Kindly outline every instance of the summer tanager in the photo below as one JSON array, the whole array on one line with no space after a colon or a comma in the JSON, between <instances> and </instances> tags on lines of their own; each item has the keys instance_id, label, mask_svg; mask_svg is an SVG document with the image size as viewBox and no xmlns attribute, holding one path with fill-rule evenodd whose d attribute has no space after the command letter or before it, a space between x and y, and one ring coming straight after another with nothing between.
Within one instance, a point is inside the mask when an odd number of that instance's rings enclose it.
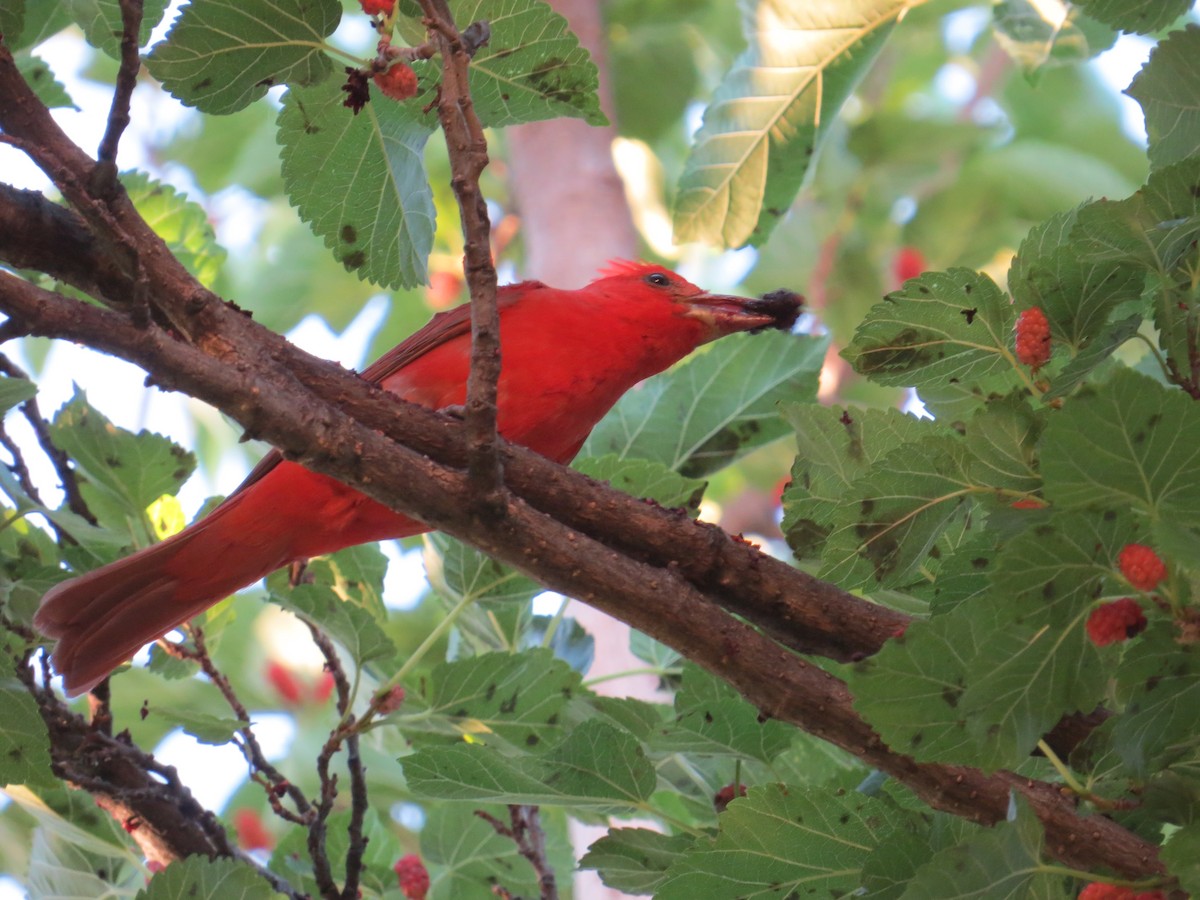
<instances>
[{"instance_id":1,"label":"summer tanager","mask_svg":"<svg viewBox=\"0 0 1200 900\"><path fill-rule=\"evenodd\" d=\"M396 513L330 477L316 474L272 452L224 502L200 521L167 540L54 587L44 597L33 623L43 634L59 639L52 658L69 695L88 691L137 650L223 598L285 565L360 543L409 536L428 530L427 525ZM785 290L756 300L707 293L666 268L642 263L617 262L582 290L558 290L533 280L499 288L498 302L503 360L498 386L498 430L506 438L562 464L572 459L598 421L630 387L675 363L702 344L733 332L790 327L797 317L799 298ZM361 376L412 402L438 409L464 404L470 352L469 307L463 306L439 315L364 371Z\"/></svg>"}]
</instances>

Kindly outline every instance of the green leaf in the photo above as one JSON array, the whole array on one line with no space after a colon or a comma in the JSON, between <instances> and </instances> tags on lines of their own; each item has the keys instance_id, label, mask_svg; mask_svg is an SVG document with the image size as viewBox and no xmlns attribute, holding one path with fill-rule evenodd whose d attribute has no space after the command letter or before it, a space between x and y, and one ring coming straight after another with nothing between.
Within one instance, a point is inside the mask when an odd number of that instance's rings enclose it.
<instances>
[{"instance_id":1,"label":"green leaf","mask_svg":"<svg viewBox=\"0 0 1200 900\"><path fill-rule=\"evenodd\" d=\"M509 837L499 834L491 824L476 814L479 805L457 804L437 804L430 807L427 819L420 832L421 858L432 867L430 900L471 900L495 897L490 885L500 883L517 896L538 896L537 872L521 854L519 845ZM505 822L509 811L498 807L488 807L483 810Z\"/></svg>"},{"instance_id":2,"label":"green leaf","mask_svg":"<svg viewBox=\"0 0 1200 900\"><path fill-rule=\"evenodd\" d=\"M761 721L759 711L722 682L695 666L688 663L684 668L682 685L676 696L675 715L668 728L664 728L652 741L652 750L656 752L675 752L687 754L741 757L769 763L790 745L794 732L791 726L775 720Z\"/></svg>"},{"instance_id":3,"label":"green leaf","mask_svg":"<svg viewBox=\"0 0 1200 900\"><path fill-rule=\"evenodd\" d=\"M1017 799L1017 821L1007 821L979 831L961 843L938 853L916 873L901 900L950 900L956 898L983 897L1002 900L1067 900L1066 883L1060 874L1048 870L1041 860L1043 838L1040 824L1023 799Z\"/></svg>"},{"instance_id":4,"label":"green leaf","mask_svg":"<svg viewBox=\"0 0 1200 900\"><path fill-rule=\"evenodd\" d=\"M13 665L14 661L6 651L0 661L0 671L4 672L0 680L0 784L41 784L54 783L50 769L49 736L34 699L17 678Z\"/></svg>"},{"instance_id":5,"label":"green leaf","mask_svg":"<svg viewBox=\"0 0 1200 900\"><path fill-rule=\"evenodd\" d=\"M695 839L685 834L669 835L643 828L613 828L608 834L591 844L579 864L579 868L597 870L604 884L619 891L635 894L653 894L663 883L667 871L693 844Z\"/></svg>"},{"instance_id":6,"label":"green leaf","mask_svg":"<svg viewBox=\"0 0 1200 900\"><path fill-rule=\"evenodd\" d=\"M1085 348L1063 366L1057 375L1052 378L1050 387L1042 396L1043 404L1067 396L1109 360L1116 350L1137 334L1143 321L1140 313L1118 321L1110 325L1096 338L1088 342Z\"/></svg>"},{"instance_id":7,"label":"green leaf","mask_svg":"<svg viewBox=\"0 0 1200 900\"><path fill-rule=\"evenodd\" d=\"M50 431L55 444L71 457L84 478L81 490L93 513L103 521L111 524L144 522L146 508L164 494L174 494L195 469L195 457L163 436L144 431L135 434L115 427L87 402L86 394L77 388L74 397L55 415ZM121 529L128 533L128 525Z\"/></svg>"},{"instance_id":8,"label":"green leaf","mask_svg":"<svg viewBox=\"0 0 1200 900\"><path fill-rule=\"evenodd\" d=\"M1041 478L1035 467L1035 446L1043 421L1024 400L1006 399L993 402L977 412L967 424L966 447L973 457L968 465L973 484L1012 491L1035 492L1041 485Z\"/></svg>"},{"instance_id":9,"label":"green leaf","mask_svg":"<svg viewBox=\"0 0 1200 900\"><path fill-rule=\"evenodd\" d=\"M271 86L284 83L294 86L315 84L329 77L334 67L325 52L324 38L333 33L340 20L342 8L338 0L277 0L249 3L238 0L191 0L176 19L165 40L155 46L146 62L151 73L170 93L186 105L214 114L233 113L263 96Z\"/></svg>"},{"instance_id":10,"label":"green leaf","mask_svg":"<svg viewBox=\"0 0 1200 900\"><path fill-rule=\"evenodd\" d=\"M939 435L899 447L874 466L870 473L857 481L831 518L831 531L822 555L821 577L849 590L867 585L887 587L904 583L922 563L938 538L976 488L967 469L973 462L961 440Z\"/></svg>"},{"instance_id":11,"label":"green leaf","mask_svg":"<svg viewBox=\"0 0 1200 900\"><path fill-rule=\"evenodd\" d=\"M694 513L698 510L706 484L703 480L684 477L661 463L640 459L623 459L613 454L600 457L586 457L577 461L573 467L592 478L608 483L615 488L636 497L648 499L668 508L683 507Z\"/></svg>"},{"instance_id":12,"label":"green leaf","mask_svg":"<svg viewBox=\"0 0 1200 900\"><path fill-rule=\"evenodd\" d=\"M106 816L89 798L85 800L62 798L61 789L46 791L47 798L59 801L54 808L42 797L21 786L11 785L5 789L6 795L36 822L24 885L30 897L94 898L131 895L145 883L145 870L141 864L142 854L135 852L131 841L124 834L98 826L86 830L76 820L81 814L97 821Z\"/></svg>"},{"instance_id":13,"label":"green leaf","mask_svg":"<svg viewBox=\"0 0 1200 900\"><path fill-rule=\"evenodd\" d=\"M24 27L24 0L0 0L0 34L4 34L6 42L10 42L14 37L19 37Z\"/></svg>"},{"instance_id":14,"label":"green leaf","mask_svg":"<svg viewBox=\"0 0 1200 900\"><path fill-rule=\"evenodd\" d=\"M781 413L796 431L797 451L791 481L782 495L784 515L782 527L789 544L801 559L819 551L840 502L854 481L868 472L873 464L898 446L918 439L936 429L932 422L904 414L897 410L852 410L786 402L781 404Z\"/></svg>"},{"instance_id":15,"label":"green leaf","mask_svg":"<svg viewBox=\"0 0 1200 900\"><path fill-rule=\"evenodd\" d=\"M487 747L476 745L445 747L419 751L403 760L406 779L415 796L432 799L498 803L598 807L635 807L646 802L655 787L656 775L641 746L633 736L597 719L583 722L545 756L507 758Z\"/></svg>"},{"instance_id":16,"label":"green leaf","mask_svg":"<svg viewBox=\"0 0 1200 900\"><path fill-rule=\"evenodd\" d=\"M957 708L979 750L970 762L989 772L1001 768L1016 768L1027 759L1039 741L1065 714L1091 711L1102 701L1108 677L1097 651L1082 626L1087 613L1082 612L1068 628L1052 628L1013 624L995 630L971 662L972 678Z\"/></svg>"},{"instance_id":17,"label":"green leaf","mask_svg":"<svg viewBox=\"0 0 1200 900\"><path fill-rule=\"evenodd\" d=\"M1083 258L1094 261L1130 262L1168 277L1193 254L1200 226L1200 156L1153 171L1145 186L1124 201L1099 200L1079 209L1072 241Z\"/></svg>"},{"instance_id":18,"label":"green leaf","mask_svg":"<svg viewBox=\"0 0 1200 900\"><path fill-rule=\"evenodd\" d=\"M968 385L1012 368L1015 364L1010 350L1015 314L1007 298L987 275L967 269L952 269L946 272L929 272L908 282L874 306L859 326L851 344L841 353L858 371L882 384L918 387L951 383Z\"/></svg>"},{"instance_id":19,"label":"green leaf","mask_svg":"<svg viewBox=\"0 0 1200 900\"><path fill-rule=\"evenodd\" d=\"M1089 15L1119 30L1147 34L1166 28L1186 13L1192 7L1192 0L1074 0L1075 4L1083 8Z\"/></svg>"},{"instance_id":20,"label":"green leaf","mask_svg":"<svg viewBox=\"0 0 1200 900\"><path fill-rule=\"evenodd\" d=\"M363 842L365 846L361 884L364 896L377 898L396 896L396 877L391 868L404 852L397 837L394 822L382 822L374 808L368 808L362 822ZM286 879L295 892L291 896L321 896L313 874L313 868L307 849L307 828L288 828L276 847L270 861L270 870ZM336 811L327 820L325 830L325 850L330 860L344 861L350 849L350 810ZM178 900L224 900L224 894L197 893Z\"/></svg>"},{"instance_id":21,"label":"green leaf","mask_svg":"<svg viewBox=\"0 0 1200 900\"><path fill-rule=\"evenodd\" d=\"M1160 855L1162 862L1167 865L1169 872L1179 879L1179 888L1194 895L1200 892L1200 823L1191 823L1181 828L1172 835L1162 849Z\"/></svg>"},{"instance_id":22,"label":"green leaf","mask_svg":"<svg viewBox=\"0 0 1200 900\"><path fill-rule=\"evenodd\" d=\"M688 477L699 477L723 467L755 447L782 436L789 430L776 411L779 400L813 399L827 341L775 332L727 337L668 372L652 378L625 395L591 433L580 455L591 457L615 454L618 459L634 458L655 461Z\"/></svg>"},{"instance_id":23,"label":"green leaf","mask_svg":"<svg viewBox=\"0 0 1200 900\"><path fill-rule=\"evenodd\" d=\"M270 598L320 628L347 650L358 666L378 660L390 661L397 655L397 648L382 627L384 613L378 600L379 590L377 585L347 582L338 569L337 562L346 551L310 563L309 570L315 577L315 582L289 586L287 572L279 571L268 577L267 585Z\"/></svg>"},{"instance_id":24,"label":"green leaf","mask_svg":"<svg viewBox=\"0 0 1200 900\"><path fill-rule=\"evenodd\" d=\"M1022 243L1010 268L1007 281L1018 309L1040 307L1048 318L1054 340L1065 343L1076 352L1106 332L1112 311L1119 303L1140 298L1145 279L1144 273L1134 266L1118 260L1084 259L1069 238L1078 220L1079 209L1055 215L1033 229Z\"/></svg>"},{"instance_id":25,"label":"green leaf","mask_svg":"<svg viewBox=\"0 0 1200 900\"><path fill-rule=\"evenodd\" d=\"M37 386L27 379L5 375L0 378L0 416L12 408L36 395L37 391Z\"/></svg>"},{"instance_id":26,"label":"green leaf","mask_svg":"<svg viewBox=\"0 0 1200 900\"><path fill-rule=\"evenodd\" d=\"M217 716L194 710L183 710L173 706L165 707L156 706L150 709L149 714L165 720L177 726L203 744L218 746L228 743L238 731L250 724L247 720L240 720Z\"/></svg>"},{"instance_id":27,"label":"green leaf","mask_svg":"<svg viewBox=\"0 0 1200 900\"><path fill-rule=\"evenodd\" d=\"M491 40L471 61L469 86L476 112L485 127L497 127L564 116L580 117L592 125L608 124L598 102L598 71L564 19L546 3L523 0L456 0L450 8L461 27L478 20L487 20L491 28Z\"/></svg>"},{"instance_id":28,"label":"green leaf","mask_svg":"<svg viewBox=\"0 0 1200 900\"><path fill-rule=\"evenodd\" d=\"M994 8L994 33L998 42L1029 77L1046 64L1071 64L1084 61L1112 46L1116 38L1112 30L1092 21L1077 7L1040 7L1035 0L1001 0Z\"/></svg>"},{"instance_id":29,"label":"green leaf","mask_svg":"<svg viewBox=\"0 0 1200 900\"><path fill-rule=\"evenodd\" d=\"M49 108L63 108L80 109L73 101L62 84L55 79L50 68L41 58L28 53L23 52L15 54L15 59L18 70L39 100Z\"/></svg>"},{"instance_id":30,"label":"green leaf","mask_svg":"<svg viewBox=\"0 0 1200 900\"><path fill-rule=\"evenodd\" d=\"M225 260L226 252L217 242L207 212L200 206L169 186L153 180L147 174L139 172L122 173L121 180L137 210L155 232L167 245L178 260L205 286L212 286Z\"/></svg>"},{"instance_id":31,"label":"green leaf","mask_svg":"<svg viewBox=\"0 0 1200 900\"><path fill-rule=\"evenodd\" d=\"M1113 745L1130 772L1140 777L1146 777L1180 758L1193 753L1195 718L1189 713L1200 700L1200 653L1194 644L1179 644L1175 627L1165 622L1154 621L1129 647L1116 673L1121 698L1125 700L1124 714L1117 718L1112 731Z\"/></svg>"},{"instance_id":32,"label":"green leaf","mask_svg":"<svg viewBox=\"0 0 1200 900\"><path fill-rule=\"evenodd\" d=\"M193 897L219 897L223 900L269 900L286 896L273 890L268 882L250 864L230 859L210 860L202 856L194 855L176 861L153 877L146 888L138 892L136 900L182 900Z\"/></svg>"},{"instance_id":33,"label":"green leaf","mask_svg":"<svg viewBox=\"0 0 1200 900\"><path fill-rule=\"evenodd\" d=\"M3 29L6 41L14 51L35 46L72 24L68 3L40 3L24 4L19 0L0 0L0 10L8 9L9 22L20 21L20 8L25 5L23 26L19 32Z\"/></svg>"},{"instance_id":34,"label":"green leaf","mask_svg":"<svg viewBox=\"0 0 1200 900\"><path fill-rule=\"evenodd\" d=\"M124 30L119 0L66 0L72 19L81 27L88 42L114 59L121 60L121 36ZM166 0L144 0L138 36L138 45L143 46L149 40L151 33L161 20L168 4Z\"/></svg>"},{"instance_id":35,"label":"green leaf","mask_svg":"<svg viewBox=\"0 0 1200 900\"><path fill-rule=\"evenodd\" d=\"M1091 510L1082 512L1050 511L1033 527L1023 531L1002 547L989 578L996 594L1017 608L1042 610L1039 622L1061 627L1074 619L1103 590L1102 583L1116 572L1119 552L1128 543L1139 539L1128 511L1097 513Z\"/></svg>"},{"instance_id":36,"label":"green leaf","mask_svg":"<svg viewBox=\"0 0 1200 900\"><path fill-rule=\"evenodd\" d=\"M796 196L814 155L841 107L872 64L900 14L911 4L906 0L842 0L838 2L795 3L788 0L742 0L743 26L748 45L714 93L679 185L674 219L677 242L698 241L729 247L763 244Z\"/></svg>"},{"instance_id":37,"label":"green leaf","mask_svg":"<svg viewBox=\"0 0 1200 900\"><path fill-rule=\"evenodd\" d=\"M1120 509L1129 507L1150 517L1159 535L1173 528L1200 528L1200 410L1183 392L1165 387L1151 379L1124 368L1107 383L1091 391L1079 394L1050 420L1041 442L1041 466L1045 481L1046 496L1053 504L1070 509L1098 506Z\"/></svg>"},{"instance_id":38,"label":"green leaf","mask_svg":"<svg viewBox=\"0 0 1200 900\"><path fill-rule=\"evenodd\" d=\"M1200 27L1190 23L1184 30L1172 32L1153 49L1148 62L1134 79L1126 92L1142 106L1145 115L1151 165L1156 168L1176 163L1200 151L1200 68L1196 64L1200 49Z\"/></svg>"},{"instance_id":39,"label":"green leaf","mask_svg":"<svg viewBox=\"0 0 1200 900\"><path fill-rule=\"evenodd\" d=\"M386 287L413 287L426 281L428 256L433 243L435 212L422 156L431 128L417 107L407 103L368 103L357 116L342 104L343 95L336 84L329 82L313 88L292 88L285 97L279 121L285 188L293 205L349 271Z\"/></svg>"},{"instance_id":40,"label":"green leaf","mask_svg":"<svg viewBox=\"0 0 1200 900\"><path fill-rule=\"evenodd\" d=\"M745 798L734 800L720 817L720 834L711 845L700 844L672 866L656 894L656 900L679 900L799 896L803 893L836 896L851 894L860 885L862 868L906 816L890 803L858 794L771 784L753 787Z\"/></svg>"},{"instance_id":41,"label":"green leaf","mask_svg":"<svg viewBox=\"0 0 1200 900\"><path fill-rule=\"evenodd\" d=\"M580 675L547 650L533 649L519 654L493 653L438 665L429 676L425 698L431 715L446 717L457 739L467 734L473 742L488 744L498 738L527 752L544 749L564 736L566 705L574 695L581 692Z\"/></svg>"}]
</instances>

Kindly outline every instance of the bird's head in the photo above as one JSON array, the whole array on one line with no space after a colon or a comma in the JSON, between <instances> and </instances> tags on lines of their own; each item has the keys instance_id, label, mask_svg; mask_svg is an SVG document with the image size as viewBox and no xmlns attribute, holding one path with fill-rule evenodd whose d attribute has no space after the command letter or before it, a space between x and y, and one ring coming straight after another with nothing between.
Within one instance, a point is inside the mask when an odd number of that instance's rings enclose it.
<instances>
[{"instance_id":1,"label":"bird's head","mask_svg":"<svg viewBox=\"0 0 1200 900\"><path fill-rule=\"evenodd\" d=\"M703 328L702 343L736 332L770 329L790 330L797 319L803 299L797 294L787 291L777 291L760 298L749 298L707 292L664 266L641 262L612 261L593 285L615 290L639 302L668 303L672 314L698 322Z\"/></svg>"}]
</instances>

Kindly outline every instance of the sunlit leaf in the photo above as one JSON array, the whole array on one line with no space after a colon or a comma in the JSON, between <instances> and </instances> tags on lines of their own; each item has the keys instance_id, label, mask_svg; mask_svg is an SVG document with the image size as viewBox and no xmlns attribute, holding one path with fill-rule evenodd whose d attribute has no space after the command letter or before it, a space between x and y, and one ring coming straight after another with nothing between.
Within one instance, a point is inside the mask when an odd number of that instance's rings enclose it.
<instances>
[{"instance_id":1,"label":"sunlit leaf","mask_svg":"<svg viewBox=\"0 0 1200 900\"><path fill-rule=\"evenodd\" d=\"M679 185L675 213L676 241L702 241L728 247L763 243L792 202L825 135L844 102L871 65L900 14L911 4L908 0L820 0L798 3L787 0L742 0L743 26L749 47L737 60L714 94Z\"/></svg>"}]
</instances>

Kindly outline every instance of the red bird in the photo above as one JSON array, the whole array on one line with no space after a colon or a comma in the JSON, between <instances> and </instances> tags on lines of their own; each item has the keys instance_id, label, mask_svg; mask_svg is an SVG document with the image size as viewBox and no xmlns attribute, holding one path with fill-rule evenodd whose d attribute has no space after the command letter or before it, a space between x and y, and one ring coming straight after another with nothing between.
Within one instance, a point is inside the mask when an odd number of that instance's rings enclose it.
<instances>
[{"instance_id":1,"label":"red bird","mask_svg":"<svg viewBox=\"0 0 1200 900\"><path fill-rule=\"evenodd\" d=\"M429 530L424 524L399 514L331 478L310 471L272 451L220 506L181 533L133 555L53 587L44 597L33 623L45 635L59 639L52 658L69 695L88 691L137 650L237 590L290 563L361 543L409 536ZM558 290L533 280L499 288L498 297L503 363L498 388L498 430L507 439L563 464L571 460L597 423L627 390L685 357L699 345L734 332L791 327L798 313L799 297L783 290L757 300L707 293L666 268L642 263L617 262L582 290ZM464 405L470 353L469 306L441 313L361 374L410 402L437 409Z\"/></svg>"}]
</instances>

